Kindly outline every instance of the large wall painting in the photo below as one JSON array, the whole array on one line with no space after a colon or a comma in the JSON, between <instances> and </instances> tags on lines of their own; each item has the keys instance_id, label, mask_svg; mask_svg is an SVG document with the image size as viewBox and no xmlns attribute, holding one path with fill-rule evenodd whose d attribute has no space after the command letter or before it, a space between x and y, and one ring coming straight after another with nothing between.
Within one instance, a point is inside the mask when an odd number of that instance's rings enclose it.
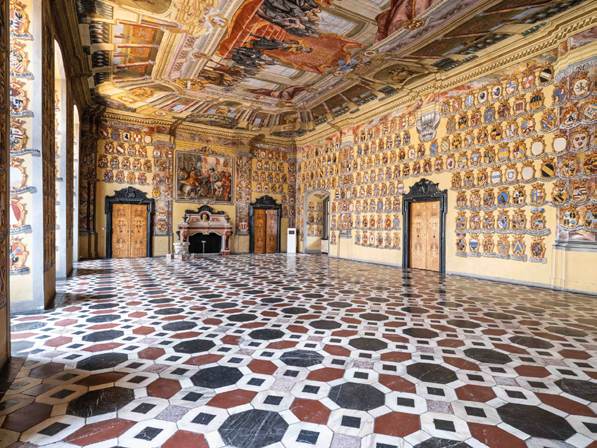
<instances>
[{"instance_id":1,"label":"large wall painting","mask_svg":"<svg viewBox=\"0 0 597 448\"><path fill-rule=\"evenodd\" d=\"M232 204L233 178L234 161L232 157L214 154L209 148L205 147L200 150L192 151L180 151L176 153L176 201L220 203Z\"/></svg>"}]
</instances>

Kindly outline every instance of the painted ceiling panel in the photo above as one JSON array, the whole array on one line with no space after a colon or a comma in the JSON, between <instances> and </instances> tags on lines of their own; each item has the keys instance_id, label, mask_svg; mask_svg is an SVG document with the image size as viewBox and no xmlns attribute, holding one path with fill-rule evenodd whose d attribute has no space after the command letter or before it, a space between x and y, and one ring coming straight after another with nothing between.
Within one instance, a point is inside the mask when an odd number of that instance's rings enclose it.
<instances>
[{"instance_id":1,"label":"painted ceiling panel","mask_svg":"<svg viewBox=\"0 0 597 448\"><path fill-rule=\"evenodd\" d=\"M142 114L186 120L211 126L298 135L377 98L382 100L417 79L441 71L448 71L473 59L479 51L484 51L516 34L520 38L529 27L582 4L583 0L548 2L540 0L301 0L110 0L76 0L83 45L89 55L92 68L90 87L96 101L114 109L131 110ZM292 129L278 130L288 112L292 112Z\"/></svg>"}]
</instances>

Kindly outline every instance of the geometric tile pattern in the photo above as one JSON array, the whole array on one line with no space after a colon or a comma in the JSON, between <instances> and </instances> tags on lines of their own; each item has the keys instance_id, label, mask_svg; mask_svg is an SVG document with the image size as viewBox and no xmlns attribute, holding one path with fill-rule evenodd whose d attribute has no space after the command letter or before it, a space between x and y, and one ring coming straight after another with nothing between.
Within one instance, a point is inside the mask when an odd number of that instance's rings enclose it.
<instances>
[{"instance_id":1,"label":"geometric tile pattern","mask_svg":"<svg viewBox=\"0 0 597 448\"><path fill-rule=\"evenodd\" d=\"M36 315L15 316L12 320L13 354L27 359L0 403L0 446L29 447L222 447L445 448L597 447L597 309L594 297L522 286L328 258L324 256L242 255L169 263L162 259L97 260L78 263L76 275L60 285L67 293L57 309Z\"/></svg>"}]
</instances>

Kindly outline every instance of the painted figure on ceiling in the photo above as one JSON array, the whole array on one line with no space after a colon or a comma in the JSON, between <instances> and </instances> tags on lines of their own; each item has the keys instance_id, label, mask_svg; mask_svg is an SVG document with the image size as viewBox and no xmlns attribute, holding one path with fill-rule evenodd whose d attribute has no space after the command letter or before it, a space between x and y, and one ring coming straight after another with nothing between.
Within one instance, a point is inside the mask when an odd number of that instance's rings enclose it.
<instances>
[{"instance_id":1,"label":"painted figure on ceiling","mask_svg":"<svg viewBox=\"0 0 597 448\"><path fill-rule=\"evenodd\" d=\"M400 29L406 24L421 14L439 0L392 0L390 9L377 16L378 29L374 43L379 42Z\"/></svg>"},{"instance_id":2,"label":"painted figure on ceiling","mask_svg":"<svg viewBox=\"0 0 597 448\"><path fill-rule=\"evenodd\" d=\"M292 100L301 93L310 87L310 85L305 86L290 86L281 90L261 89L246 89L247 92L257 95L262 95L287 101L291 101Z\"/></svg>"}]
</instances>

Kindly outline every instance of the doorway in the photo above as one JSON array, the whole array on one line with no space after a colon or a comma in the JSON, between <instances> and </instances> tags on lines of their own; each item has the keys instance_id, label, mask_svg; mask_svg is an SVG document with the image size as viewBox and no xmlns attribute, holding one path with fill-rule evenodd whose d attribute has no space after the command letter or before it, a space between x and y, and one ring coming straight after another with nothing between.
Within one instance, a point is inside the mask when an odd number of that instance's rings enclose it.
<instances>
[{"instance_id":1,"label":"doorway","mask_svg":"<svg viewBox=\"0 0 597 448\"><path fill-rule=\"evenodd\" d=\"M152 221L152 216L154 209L154 200L147 198L145 193L132 187L117 191L113 196L106 196L106 213L107 217L106 236L106 258L125 258L152 257L151 243Z\"/></svg>"},{"instance_id":2,"label":"doorway","mask_svg":"<svg viewBox=\"0 0 597 448\"><path fill-rule=\"evenodd\" d=\"M412 202L410 213L410 261L409 266L412 268L435 271L439 271L439 243L440 239L439 230L439 201Z\"/></svg>"},{"instance_id":3,"label":"doorway","mask_svg":"<svg viewBox=\"0 0 597 448\"><path fill-rule=\"evenodd\" d=\"M268 196L264 196L250 204L249 210L250 230L250 252L256 254L277 253L280 251L281 231L281 205L276 203L275 199Z\"/></svg>"},{"instance_id":4,"label":"doorway","mask_svg":"<svg viewBox=\"0 0 597 448\"><path fill-rule=\"evenodd\" d=\"M427 270L445 273L445 219L447 211L447 190L439 190L438 185L423 179L411 187L410 191L404 195L403 204L404 240L403 259L403 267Z\"/></svg>"},{"instance_id":5,"label":"doorway","mask_svg":"<svg viewBox=\"0 0 597 448\"><path fill-rule=\"evenodd\" d=\"M112 232L112 258L130 258L145 257L147 250L147 205L125 204L114 204L113 209Z\"/></svg>"},{"instance_id":6,"label":"doorway","mask_svg":"<svg viewBox=\"0 0 597 448\"><path fill-rule=\"evenodd\" d=\"M303 253L329 253L330 217L330 193L326 190L316 190L306 195L304 200L303 239Z\"/></svg>"}]
</instances>

